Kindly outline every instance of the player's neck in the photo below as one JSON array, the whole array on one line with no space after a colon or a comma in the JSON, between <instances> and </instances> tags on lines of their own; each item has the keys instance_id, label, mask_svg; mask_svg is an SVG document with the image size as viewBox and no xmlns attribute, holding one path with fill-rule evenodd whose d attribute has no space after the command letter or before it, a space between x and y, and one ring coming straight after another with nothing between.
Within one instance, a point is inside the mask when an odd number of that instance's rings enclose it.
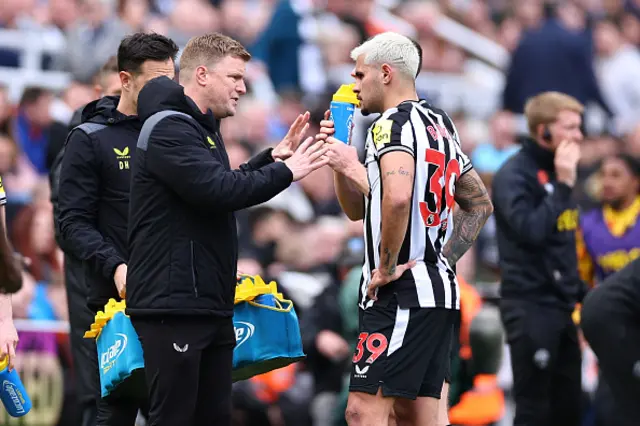
<instances>
[{"instance_id":1,"label":"player's neck","mask_svg":"<svg viewBox=\"0 0 640 426\"><path fill-rule=\"evenodd\" d=\"M416 101L420 100L414 87L409 90L393 90L386 98L384 104L384 111L397 106L401 103L407 101Z\"/></svg>"}]
</instances>

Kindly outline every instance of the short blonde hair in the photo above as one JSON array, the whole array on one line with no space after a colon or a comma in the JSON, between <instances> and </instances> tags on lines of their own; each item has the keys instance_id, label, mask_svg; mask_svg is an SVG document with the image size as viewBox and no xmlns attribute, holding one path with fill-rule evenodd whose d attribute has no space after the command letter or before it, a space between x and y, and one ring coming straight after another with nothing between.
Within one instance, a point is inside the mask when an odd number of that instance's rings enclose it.
<instances>
[{"instance_id":1,"label":"short blonde hair","mask_svg":"<svg viewBox=\"0 0 640 426\"><path fill-rule=\"evenodd\" d=\"M227 56L233 56L248 61L252 58L249 53L241 43L225 35L218 33L211 33L194 37L189 40L184 49L180 58L179 68L181 73L186 70L193 70L197 67L203 65L212 65Z\"/></svg>"},{"instance_id":2,"label":"short blonde hair","mask_svg":"<svg viewBox=\"0 0 640 426\"><path fill-rule=\"evenodd\" d=\"M552 91L544 92L533 97L528 100L525 106L525 115L527 119L529 131L532 137L536 135L539 125L548 125L556 121L560 111L566 110L582 114L585 108L578 100L571 96L563 93Z\"/></svg>"},{"instance_id":3,"label":"short blonde hair","mask_svg":"<svg viewBox=\"0 0 640 426\"><path fill-rule=\"evenodd\" d=\"M413 79L417 76L420 65L420 54L416 45L411 39L400 34L392 32L387 32L378 34L352 50L351 57L356 62L359 56L364 55L364 63L368 65L371 64L381 64L386 63L397 68L397 69L408 77Z\"/></svg>"}]
</instances>

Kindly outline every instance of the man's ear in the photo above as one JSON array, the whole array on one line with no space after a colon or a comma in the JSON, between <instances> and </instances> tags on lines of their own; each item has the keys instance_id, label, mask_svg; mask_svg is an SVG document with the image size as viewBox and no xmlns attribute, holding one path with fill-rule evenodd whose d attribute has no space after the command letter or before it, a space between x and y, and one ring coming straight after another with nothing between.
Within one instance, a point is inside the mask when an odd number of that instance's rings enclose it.
<instances>
[{"instance_id":1,"label":"man's ear","mask_svg":"<svg viewBox=\"0 0 640 426\"><path fill-rule=\"evenodd\" d=\"M206 85L206 84L208 80L208 73L209 75L208 69L204 66L197 66L195 70L195 76L196 82L200 84L201 85Z\"/></svg>"},{"instance_id":2,"label":"man's ear","mask_svg":"<svg viewBox=\"0 0 640 426\"><path fill-rule=\"evenodd\" d=\"M389 65L385 63L385 64L382 65L382 78L383 84L388 84L391 82L393 71L390 65Z\"/></svg>"},{"instance_id":3,"label":"man's ear","mask_svg":"<svg viewBox=\"0 0 640 426\"><path fill-rule=\"evenodd\" d=\"M122 90L130 91L132 88L133 81L133 77L129 72L125 71L120 71L119 74Z\"/></svg>"}]
</instances>

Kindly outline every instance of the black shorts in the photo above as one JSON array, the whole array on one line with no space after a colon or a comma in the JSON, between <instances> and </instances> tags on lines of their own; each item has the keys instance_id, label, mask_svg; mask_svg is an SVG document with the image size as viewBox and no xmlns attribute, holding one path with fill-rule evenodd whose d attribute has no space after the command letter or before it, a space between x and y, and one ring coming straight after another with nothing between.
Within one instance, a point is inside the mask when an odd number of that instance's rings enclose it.
<instances>
[{"instance_id":1,"label":"black shorts","mask_svg":"<svg viewBox=\"0 0 640 426\"><path fill-rule=\"evenodd\" d=\"M440 398L444 380L450 369L450 358L452 346L453 330L457 311L440 308L420 308L400 309L395 299L386 306L375 305L365 310L360 310L360 334L353 360L353 369L351 374L350 391L374 394L381 388L384 396L412 399L419 397L427 397Z\"/></svg>"}]
</instances>

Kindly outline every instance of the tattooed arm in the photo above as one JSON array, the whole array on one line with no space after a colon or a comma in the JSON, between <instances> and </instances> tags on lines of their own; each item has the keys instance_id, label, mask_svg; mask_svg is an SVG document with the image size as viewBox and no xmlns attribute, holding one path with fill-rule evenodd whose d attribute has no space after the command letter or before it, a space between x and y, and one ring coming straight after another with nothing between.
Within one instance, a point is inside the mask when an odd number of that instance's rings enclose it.
<instances>
[{"instance_id":1,"label":"tattooed arm","mask_svg":"<svg viewBox=\"0 0 640 426\"><path fill-rule=\"evenodd\" d=\"M471 246L476 239L482 227L493 211L493 207L489 196L484 185L479 176L474 170L470 170L461 177L456 184L455 193L455 200L459 207L454 213L453 221L454 225L453 232L451 237L443 249L443 254L448 261L450 265L454 265Z\"/></svg>"},{"instance_id":2,"label":"tattooed arm","mask_svg":"<svg viewBox=\"0 0 640 426\"><path fill-rule=\"evenodd\" d=\"M404 240L410 216L415 167L413 157L405 151L392 151L380 158L381 175L383 191L382 204L380 263L379 270L383 275L390 276L395 275L399 252Z\"/></svg>"}]
</instances>

